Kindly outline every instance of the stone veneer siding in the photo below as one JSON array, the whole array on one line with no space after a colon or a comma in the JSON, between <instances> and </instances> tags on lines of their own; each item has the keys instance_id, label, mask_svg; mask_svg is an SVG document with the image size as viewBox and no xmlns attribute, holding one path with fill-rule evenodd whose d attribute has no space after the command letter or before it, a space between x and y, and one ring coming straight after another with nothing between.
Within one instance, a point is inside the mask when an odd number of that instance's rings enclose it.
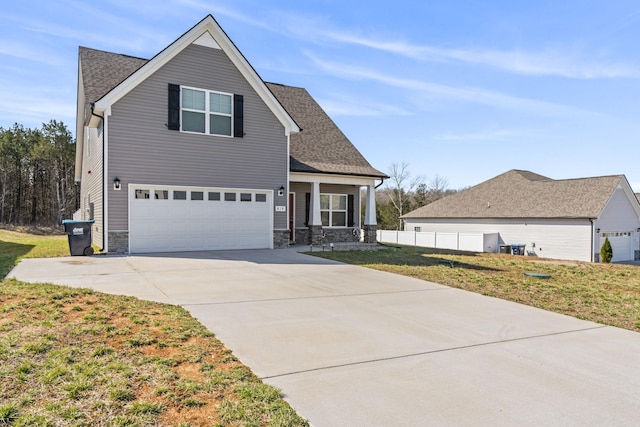
<instances>
[{"instance_id":1,"label":"stone veneer siding","mask_svg":"<svg viewBox=\"0 0 640 427\"><path fill-rule=\"evenodd\" d=\"M351 242L359 242L359 236L353 236L353 228L323 228L320 226L312 226L308 228L296 228L295 233L295 243L299 245L306 245L311 244L318 246L323 244ZM374 231L374 243L375 241L375 229Z\"/></svg>"},{"instance_id":2,"label":"stone veneer siding","mask_svg":"<svg viewBox=\"0 0 640 427\"><path fill-rule=\"evenodd\" d=\"M123 231L121 232L108 232L108 247L109 253L127 253L128 251L129 240L128 235L128 231Z\"/></svg>"},{"instance_id":3,"label":"stone veneer siding","mask_svg":"<svg viewBox=\"0 0 640 427\"><path fill-rule=\"evenodd\" d=\"M274 230L273 235L273 245L274 249L289 248L289 230Z\"/></svg>"},{"instance_id":4,"label":"stone veneer siding","mask_svg":"<svg viewBox=\"0 0 640 427\"><path fill-rule=\"evenodd\" d=\"M377 225L365 225L363 226L364 236L364 243L377 243Z\"/></svg>"}]
</instances>

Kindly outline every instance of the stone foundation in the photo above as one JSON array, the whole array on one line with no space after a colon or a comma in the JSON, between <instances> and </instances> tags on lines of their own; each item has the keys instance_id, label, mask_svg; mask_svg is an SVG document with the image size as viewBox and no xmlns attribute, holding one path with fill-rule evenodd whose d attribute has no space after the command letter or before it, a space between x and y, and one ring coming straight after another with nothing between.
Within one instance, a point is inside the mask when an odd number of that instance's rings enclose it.
<instances>
[{"instance_id":1,"label":"stone foundation","mask_svg":"<svg viewBox=\"0 0 640 427\"><path fill-rule=\"evenodd\" d=\"M360 241L360 236L353 236L353 228L323 228L320 226L312 226L308 228L297 228L295 231L295 243L299 245L309 245L320 246L332 243L351 243ZM373 235L374 239L373 243L375 243L375 229Z\"/></svg>"},{"instance_id":2,"label":"stone foundation","mask_svg":"<svg viewBox=\"0 0 640 427\"><path fill-rule=\"evenodd\" d=\"M324 244L331 243L356 242L360 242L360 235L353 236L353 228L324 228L325 235Z\"/></svg>"},{"instance_id":3,"label":"stone foundation","mask_svg":"<svg viewBox=\"0 0 640 427\"><path fill-rule=\"evenodd\" d=\"M128 252L128 243L129 245L128 236L128 231L123 231L113 232L109 231L108 234L108 249L109 253L116 253L120 254Z\"/></svg>"},{"instance_id":4,"label":"stone foundation","mask_svg":"<svg viewBox=\"0 0 640 427\"><path fill-rule=\"evenodd\" d=\"M323 230L322 226L309 226L309 239L308 244L316 246L320 246L321 245L325 242Z\"/></svg>"},{"instance_id":5,"label":"stone foundation","mask_svg":"<svg viewBox=\"0 0 640 427\"><path fill-rule=\"evenodd\" d=\"M307 228L296 228L295 233L295 244L300 245L308 245L310 241L310 236L309 229Z\"/></svg>"},{"instance_id":6,"label":"stone foundation","mask_svg":"<svg viewBox=\"0 0 640 427\"><path fill-rule=\"evenodd\" d=\"M377 225L365 225L363 226L364 236L364 243L377 243Z\"/></svg>"},{"instance_id":7,"label":"stone foundation","mask_svg":"<svg viewBox=\"0 0 640 427\"><path fill-rule=\"evenodd\" d=\"M273 245L274 249L280 249L289 247L289 234L290 236L289 230L273 230Z\"/></svg>"}]
</instances>

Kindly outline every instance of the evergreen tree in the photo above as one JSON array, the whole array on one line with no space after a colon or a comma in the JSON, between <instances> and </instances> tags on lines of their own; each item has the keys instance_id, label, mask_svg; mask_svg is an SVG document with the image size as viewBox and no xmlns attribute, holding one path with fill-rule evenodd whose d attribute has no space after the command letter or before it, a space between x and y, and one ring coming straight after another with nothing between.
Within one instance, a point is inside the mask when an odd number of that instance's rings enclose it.
<instances>
[{"instance_id":1,"label":"evergreen tree","mask_svg":"<svg viewBox=\"0 0 640 427\"><path fill-rule=\"evenodd\" d=\"M601 262L604 263L610 263L612 259L613 255L613 251L610 242L607 236L601 248L600 253Z\"/></svg>"}]
</instances>

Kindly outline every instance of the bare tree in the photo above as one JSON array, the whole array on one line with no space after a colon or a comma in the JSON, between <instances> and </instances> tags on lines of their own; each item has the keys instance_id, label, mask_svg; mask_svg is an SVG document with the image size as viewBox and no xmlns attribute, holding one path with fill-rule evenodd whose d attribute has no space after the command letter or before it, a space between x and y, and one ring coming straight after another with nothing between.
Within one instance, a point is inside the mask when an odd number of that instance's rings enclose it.
<instances>
[{"instance_id":1,"label":"bare tree","mask_svg":"<svg viewBox=\"0 0 640 427\"><path fill-rule=\"evenodd\" d=\"M402 230L402 221L400 217L406 212L411 209L411 200L412 194L416 188L422 184L423 178L420 176L412 177L409 169L409 165L406 161L399 164L394 162L389 169L389 179L386 185L387 195L397 215L397 229Z\"/></svg>"},{"instance_id":2,"label":"bare tree","mask_svg":"<svg viewBox=\"0 0 640 427\"><path fill-rule=\"evenodd\" d=\"M413 201L414 209L431 203L457 191L448 189L448 179L437 175L427 183L422 183L416 188Z\"/></svg>"}]
</instances>

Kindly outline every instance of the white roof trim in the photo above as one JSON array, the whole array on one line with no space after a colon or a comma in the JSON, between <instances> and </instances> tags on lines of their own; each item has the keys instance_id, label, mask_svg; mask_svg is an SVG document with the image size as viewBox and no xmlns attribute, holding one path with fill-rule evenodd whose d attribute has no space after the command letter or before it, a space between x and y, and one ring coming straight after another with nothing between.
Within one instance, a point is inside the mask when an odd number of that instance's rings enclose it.
<instances>
[{"instance_id":1,"label":"white roof trim","mask_svg":"<svg viewBox=\"0 0 640 427\"><path fill-rule=\"evenodd\" d=\"M219 49L220 51L221 47L219 45L213 38L209 32L206 32L203 34L197 39L193 42L193 44L207 47L212 48Z\"/></svg>"},{"instance_id":2,"label":"white roof trim","mask_svg":"<svg viewBox=\"0 0 640 427\"><path fill-rule=\"evenodd\" d=\"M324 184L332 184L353 185L362 186L373 185L375 184L375 180L380 178L334 174L311 173L299 172L290 172L289 177L289 182L302 182L309 183L318 182Z\"/></svg>"},{"instance_id":3,"label":"white roof trim","mask_svg":"<svg viewBox=\"0 0 640 427\"><path fill-rule=\"evenodd\" d=\"M111 106L136 87L187 47L198 40L203 41L202 37L207 32L233 63L286 129L284 134L288 135L292 132L300 132L299 127L275 98L256 72L228 37L212 16L208 15L201 21L153 58L95 103L95 109L100 112L106 111L108 116Z\"/></svg>"}]
</instances>

